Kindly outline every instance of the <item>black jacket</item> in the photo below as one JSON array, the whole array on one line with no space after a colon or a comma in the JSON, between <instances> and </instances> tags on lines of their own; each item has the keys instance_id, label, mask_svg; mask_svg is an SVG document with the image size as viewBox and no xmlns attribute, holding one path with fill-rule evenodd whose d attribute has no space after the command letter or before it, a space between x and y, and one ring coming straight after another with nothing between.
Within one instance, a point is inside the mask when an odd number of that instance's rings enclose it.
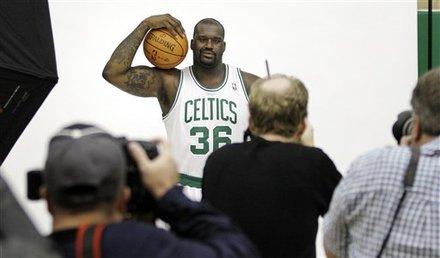
<instances>
[{"instance_id":1,"label":"black jacket","mask_svg":"<svg viewBox=\"0 0 440 258\"><path fill-rule=\"evenodd\" d=\"M182 257L194 258L225 257L259 257L256 250L247 238L232 224L228 218L199 203L189 201L176 186L166 194L157 204L157 215L171 226L173 233L157 228L150 224L132 221L128 221L107 225L103 233L101 242L102 258L142 258L153 257L158 258L171 257L175 258ZM75 240L77 229L53 232L50 236L54 240L66 258L75 258Z\"/></svg>"},{"instance_id":2,"label":"black jacket","mask_svg":"<svg viewBox=\"0 0 440 258\"><path fill-rule=\"evenodd\" d=\"M318 225L318 218L327 212L332 194L341 177L334 164L322 150L296 144L267 141L257 136L249 142L227 145L212 153L208 159L205 166L202 187L203 201L207 201L220 210L230 216L256 245L263 257L315 257L315 242Z\"/></svg>"}]
</instances>

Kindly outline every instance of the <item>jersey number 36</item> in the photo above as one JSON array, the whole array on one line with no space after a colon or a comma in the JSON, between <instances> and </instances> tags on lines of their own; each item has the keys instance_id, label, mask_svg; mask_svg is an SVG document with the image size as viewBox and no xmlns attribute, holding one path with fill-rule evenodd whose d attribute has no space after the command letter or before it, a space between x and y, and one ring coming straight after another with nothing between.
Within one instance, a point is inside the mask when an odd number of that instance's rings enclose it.
<instances>
[{"instance_id":1,"label":"jersey number 36","mask_svg":"<svg viewBox=\"0 0 440 258\"><path fill-rule=\"evenodd\" d=\"M231 136L232 132L231 128L228 126L216 126L212 131L212 139L211 138L211 134L210 130L206 127L192 127L190 130L190 135L198 137L198 145L190 145L190 149L193 154L198 155L205 155L211 150L213 151L226 144L231 144L231 139L227 136ZM210 144L212 140L212 145ZM212 146L212 150L211 147Z\"/></svg>"}]
</instances>

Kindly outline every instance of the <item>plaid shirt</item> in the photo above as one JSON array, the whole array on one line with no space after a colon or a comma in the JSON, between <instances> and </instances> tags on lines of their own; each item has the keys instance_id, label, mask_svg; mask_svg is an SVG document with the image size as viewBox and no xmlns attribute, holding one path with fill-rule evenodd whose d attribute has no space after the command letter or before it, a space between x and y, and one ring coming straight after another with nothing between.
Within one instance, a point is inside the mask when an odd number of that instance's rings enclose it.
<instances>
[{"instance_id":1,"label":"plaid shirt","mask_svg":"<svg viewBox=\"0 0 440 258\"><path fill-rule=\"evenodd\" d=\"M400 198L403 193L403 180L411 155L410 147L390 147L377 150L362 156L353 162L346 176L337 187L334 193L330 208L324 220L324 243L327 249L339 257L376 257L379 252L382 243L389 229ZM413 187L409 189L396 220L389 239L382 256L402 258L408 257L440 257L440 136L421 146L421 154Z\"/></svg>"}]
</instances>

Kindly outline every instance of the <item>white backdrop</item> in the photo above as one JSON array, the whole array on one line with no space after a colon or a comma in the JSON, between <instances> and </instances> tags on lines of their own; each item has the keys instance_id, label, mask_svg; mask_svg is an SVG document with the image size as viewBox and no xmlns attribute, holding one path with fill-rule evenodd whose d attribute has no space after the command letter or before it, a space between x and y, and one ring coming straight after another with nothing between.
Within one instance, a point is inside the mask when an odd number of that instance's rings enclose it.
<instances>
[{"instance_id":1,"label":"white backdrop","mask_svg":"<svg viewBox=\"0 0 440 258\"><path fill-rule=\"evenodd\" d=\"M192 1L85 1L49 0L59 76L58 83L15 145L1 168L3 175L41 232L46 233L50 232L50 219L42 202L30 202L25 199L25 171L43 166L49 138L60 128L75 121L93 122L116 134L148 139L154 136L165 136L159 107L156 99L134 97L115 88L103 80L100 73L115 47L147 16L163 13L169 13L181 20L190 39L196 21L206 17L216 18L225 25L227 46L224 61L260 76L266 76L264 60L268 59L272 73L284 73L296 76L304 82L310 93L309 115L314 128L316 145L328 153L343 174L355 157L373 148L395 143L390 129L399 112L409 107L410 94L417 77L417 30L416 1L244 1L240 2ZM147 64L141 50L135 58L135 64ZM179 68L192 64L192 53L190 52ZM320 247L317 254L322 255Z\"/></svg>"}]
</instances>

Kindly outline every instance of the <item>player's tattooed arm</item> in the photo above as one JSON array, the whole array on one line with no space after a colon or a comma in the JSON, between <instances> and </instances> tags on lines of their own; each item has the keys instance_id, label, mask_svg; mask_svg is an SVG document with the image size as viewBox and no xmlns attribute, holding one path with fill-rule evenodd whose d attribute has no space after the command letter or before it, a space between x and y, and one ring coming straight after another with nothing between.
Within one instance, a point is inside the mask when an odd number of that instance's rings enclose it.
<instances>
[{"instance_id":1,"label":"player's tattooed arm","mask_svg":"<svg viewBox=\"0 0 440 258\"><path fill-rule=\"evenodd\" d=\"M139 96L149 97L150 96L157 96L158 91L162 85L161 75L161 71L157 69L145 66L131 67L133 59L145 35L150 29L161 28L165 27L175 35L179 34L184 35L184 31L179 21L175 18L168 14L151 16L142 21L136 29L122 41L114 51L110 59L107 63L102 74L107 81L119 88L129 93Z\"/></svg>"},{"instance_id":2,"label":"player's tattooed arm","mask_svg":"<svg viewBox=\"0 0 440 258\"><path fill-rule=\"evenodd\" d=\"M124 77L125 81L121 84L117 85L117 87L124 91L137 96L146 97L157 97L157 94L162 85L163 85L161 75L159 72L155 71L155 69L144 66L136 66L138 67L133 67L128 70Z\"/></svg>"},{"instance_id":3,"label":"player's tattooed arm","mask_svg":"<svg viewBox=\"0 0 440 258\"><path fill-rule=\"evenodd\" d=\"M147 97L156 95L157 89L160 85L160 75L150 67L145 66L131 67L132 62L137 50L149 28L149 26L143 21L135 30L122 41L114 51L110 59L107 63L102 74L105 79L109 82L122 90L137 96Z\"/></svg>"},{"instance_id":4,"label":"player's tattooed arm","mask_svg":"<svg viewBox=\"0 0 440 258\"><path fill-rule=\"evenodd\" d=\"M252 85L256 80L260 79L260 77L253 74L242 71L241 70L241 74L245 85L246 91L249 96Z\"/></svg>"}]
</instances>

